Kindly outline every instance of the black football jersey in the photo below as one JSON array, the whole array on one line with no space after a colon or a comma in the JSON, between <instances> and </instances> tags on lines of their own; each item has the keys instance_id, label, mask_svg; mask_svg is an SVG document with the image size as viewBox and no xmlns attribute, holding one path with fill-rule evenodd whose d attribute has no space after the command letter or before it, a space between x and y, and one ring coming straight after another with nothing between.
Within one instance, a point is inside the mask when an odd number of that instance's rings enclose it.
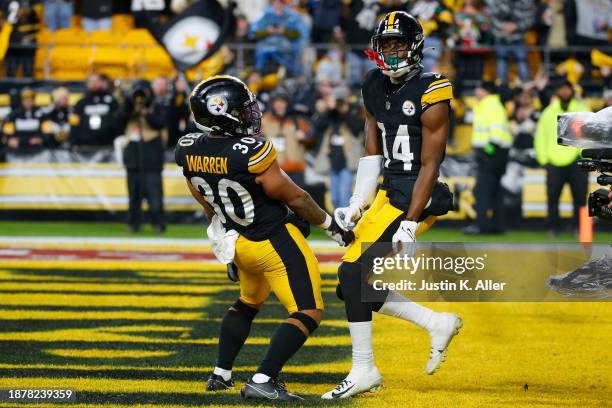
<instances>
[{"instance_id":1,"label":"black football jersey","mask_svg":"<svg viewBox=\"0 0 612 408\"><path fill-rule=\"evenodd\" d=\"M421 165L422 128L421 115L431 106L439 102L448 103L452 100L452 85L446 77L437 73L427 73L421 72L402 84L397 85L391 84L390 79L378 69L373 69L367 73L362 86L362 92L365 108L376 119L382 143L384 160L383 164L384 186L387 190L391 203L405 210L409 204L412 186L418 175Z\"/></svg>"},{"instance_id":2,"label":"black football jersey","mask_svg":"<svg viewBox=\"0 0 612 408\"><path fill-rule=\"evenodd\" d=\"M262 187L256 183L256 176L269 168L276 158L277 153L272 143L262 136L237 138L212 137L204 133L191 133L180 138L175 149L175 157L177 164L183 168L183 174L201 194L214 211L226 229L234 229L249 239L257 241L267 239L277 227L285 222L289 214L288 208L282 203L267 197Z\"/></svg>"}]
</instances>

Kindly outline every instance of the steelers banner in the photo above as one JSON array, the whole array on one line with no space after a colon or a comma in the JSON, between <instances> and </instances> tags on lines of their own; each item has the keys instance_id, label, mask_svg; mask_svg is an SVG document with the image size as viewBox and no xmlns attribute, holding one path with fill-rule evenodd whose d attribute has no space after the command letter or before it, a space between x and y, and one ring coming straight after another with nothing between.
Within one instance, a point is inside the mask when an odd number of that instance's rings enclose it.
<instances>
[{"instance_id":1,"label":"steelers banner","mask_svg":"<svg viewBox=\"0 0 612 408\"><path fill-rule=\"evenodd\" d=\"M229 15L230 11L221 6L216 0L199 0L166 23L162 25L150 22L148 27L150 32L166 50L177 68L182 71L198 65L202 61L215 52L222 44L227 34L229 23Z\"/></svg>"}]
</instances>

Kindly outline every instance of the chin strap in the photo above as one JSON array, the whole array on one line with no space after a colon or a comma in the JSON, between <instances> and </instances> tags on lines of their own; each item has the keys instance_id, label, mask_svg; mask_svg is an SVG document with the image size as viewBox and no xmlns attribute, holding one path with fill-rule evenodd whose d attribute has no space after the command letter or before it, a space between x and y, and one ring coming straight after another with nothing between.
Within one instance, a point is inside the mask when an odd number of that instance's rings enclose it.
<instances>
[{"instance_id":1,"label":"chin strap","mask_svg":"<svg viewBox=\"0 0 612 408\"><path fill-rule=\"evenodd\" d=\"M358 207L362 210L373 201L377 186L377 181L381 171L381 167L383 159L382 155L371 155L360 158L356 176L354 193L349 202L350 205L354 205Z\"/></svg>"}]
</instances>

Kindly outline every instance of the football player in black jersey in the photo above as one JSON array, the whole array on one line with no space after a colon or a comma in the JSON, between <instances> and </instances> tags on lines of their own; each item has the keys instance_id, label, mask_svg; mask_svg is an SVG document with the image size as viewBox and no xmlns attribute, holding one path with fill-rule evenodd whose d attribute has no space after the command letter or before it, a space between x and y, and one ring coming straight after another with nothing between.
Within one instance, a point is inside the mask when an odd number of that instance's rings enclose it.
<instances>
[{"instance_id":1,"label":"football player in black jersey","mask_svg":"<svg viewBox=\"0 0 612 408\"><path fill-rule=\"evenodd\" d=\"M248 336L252 320L272 291L288 311L289 317L281 324L272 338L266 355L256 373L242 388L241 395L246 398L281 400L302 399L287 391L277 377L283 366L320 324L323 308L318 263L306 240L310 224L319 225L341 245L348 245L354 237L353 233L341 230L332 217L323 210L279 168L273 144L260 135L261 114L254 96L243 82L231 76L215 76L200 82L192 91L189 102L195 124L203 133L188 134L178 141L175 153L177 164L182 167L190 191L205 210L212 225L222 225L210 239L216 256L224 263L236 266L240 287L240 297L228 310L221 325L218 360L206 387L210 391L232 388L231 370L235 359Z\"/></svg>"},{"instance_id":2,"label":"football player in black jersey","mask_svg":"<svg viewBox=\"0 0 612 408\"><path fill-rule=\"evenodd\" d=\"M334 216L341 228L348 230L359 220L354 229L355 240L348 248L338 272L340 284L337 293L344 299L353 348L351 372L337 387L321 397L327 399L346 398L365 391L375 390L382 385L382 376L374 364L372 348L372 311L411 321L429 332L431 339L431 350L425 371L431 375L443 360L449 343L463 323L458 316L448 313L438 313L412 302L396 291L376 291L376 301L367 302L362 299L362 285L366 291L371 290L360 270L371 270L374 257L380 256L380 246L374 246L362 252L362 243L392 242L394 249L410 256L414 255L416 236L428 229L438 215L443 215L452 208L452 195L446 185L437 181L440 163L443 159L449 128L449 105L452 98L452 88L448 79L441 74L424 72L422 65L424 35L420 23L407 12L389 12L380 22L372 38L372 50L368 55L377 62L378 67L367 73L362 86L362 93L366 112L366 148L358 167L354 192L347 207L336 209ZM381 167L383 176L383 187L376 193ZM361 214L368 205L369 210Z\"/></svg>"}]
</instances>

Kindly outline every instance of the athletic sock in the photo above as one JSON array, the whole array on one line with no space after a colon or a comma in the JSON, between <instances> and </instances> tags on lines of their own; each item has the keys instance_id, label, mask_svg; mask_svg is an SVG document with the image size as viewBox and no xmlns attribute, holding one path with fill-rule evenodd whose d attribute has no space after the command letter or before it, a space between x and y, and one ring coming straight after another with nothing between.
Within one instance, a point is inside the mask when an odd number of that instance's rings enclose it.
<instances>
[{"instance_id":1,"label":"athletic sock","mask_svg":"<svg viewBox=\"0 0 612 408\"><path fill-rule=\"evenodd\" d=\"M437 313L430 309L411 301L396 291L390 291L384 303L378 312L382 314L395 317L412 322L418 326L428 331L432 330Z\"/></svg>"},{"instance_id":2,"label":"athletic sock","mask_svg":"<svg viewBox=\"0 0 612 408\"><path fill-rule=\"evenodd\" d=\"M233 306L229 308L222 322L219 338L219 352L216 367L227 370L231 373L234 361L249 334L252 322L258 310L247 305L238 300Z\"/></svg>"},{"instance_id":3,"label":"athletic sock","mask_svg":"<svg viewBox=\"0 0 612 408\"><path fill-rule=\"evenodd\" d=\"M223 369L219 367L215 367L212 373L220 376L226 381L230 380L231 378L232 371L230 370Z\"/></svg>"},{"instance_id":4,"label":"athletic sock","mask_svg":"<svg viewBox=\"0 0 612 408\"><path fill-rule=\"evenodd\" d=\"M276 378L284 365L301 347L305 343L307 336L294 324L283 322L278 328L272 338L266 355L256 373L262 373L272 378Z\"/></svg>"},{"instance_id":5,"label":"athletic sock","mask_svg":"<svg viewBox=\"0 0 612 408\"><path fill-rule=\"evenodd\" d=\"M262 373L256 373L252 378L253 382L260 384L268 382L270 378L269 376Z\"/></svg>"},{"instance_id":6,"label":"athletic sock","mask_svg":"<svg viewBox=\"0 0 612 408\"><path fill-rule=\"evenodd\" d=\"M349 322L349 327L352 345L352 367L350 375L369 371L375 367L372 346L372 321L366 321L362 322Z\"/></svg>"}]
</instances>

